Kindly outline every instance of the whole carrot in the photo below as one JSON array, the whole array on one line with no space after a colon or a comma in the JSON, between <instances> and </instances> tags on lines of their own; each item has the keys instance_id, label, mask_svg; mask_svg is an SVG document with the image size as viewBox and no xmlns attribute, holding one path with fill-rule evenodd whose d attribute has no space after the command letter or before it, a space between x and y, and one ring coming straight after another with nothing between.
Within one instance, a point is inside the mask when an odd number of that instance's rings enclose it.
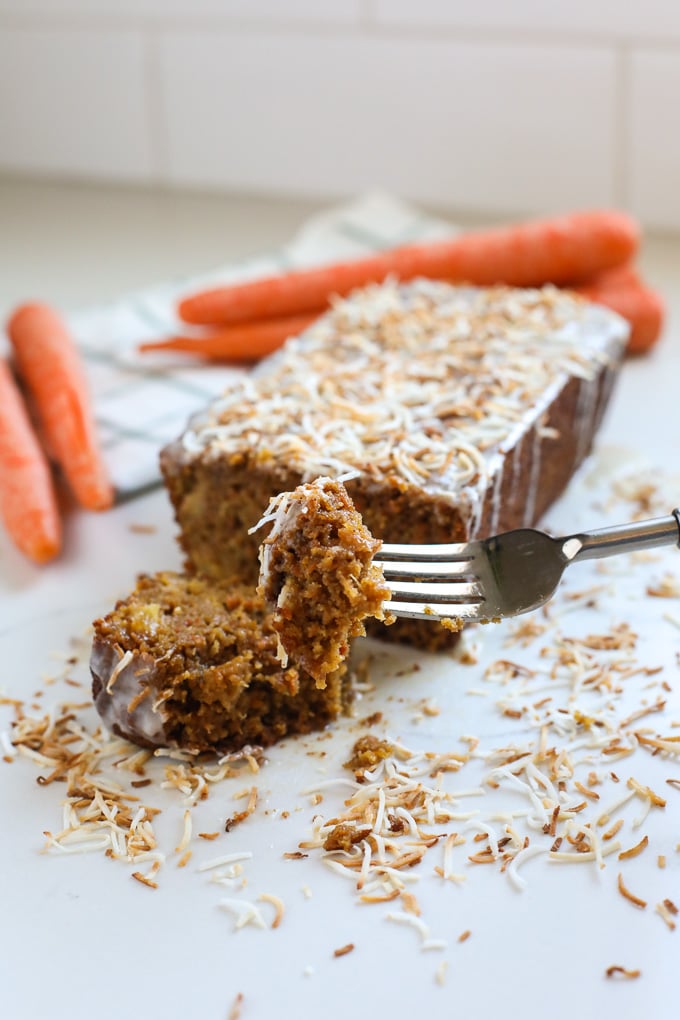
<instances>
[{"instance_id":1,"label":"whole carrot","mask_svg":"<svg viewBox=\"0 0 680 1020\"><path fill-rule=\"evenodd\" d=\"M637 248L639 236L636 223L626 213L610 210L577 213L462 234L452 239L402 247L360 259L200 292L181 300L177 309L182 320L194 324L224 324L270 317L289 316L322 309L333 295L345 296L355 288L374 282L381 282L390 274L406 281L418 276L481 285L541 286L546 283L561 285L578 283L630 260Z\"/></svg>"},{"instance_id":2,"label":"whole carrot","mask_svg":"<svg viewBox=\"0 0 680 1020\"><path fill-rule=\"evenodd\" d=\"M575 289L585 297L592 301L603 305L618 313L630 323L631 332L627 347L628 353L641 354L652 348L659 338L663 329L665 314L664 302L658 293L644 283L634 268L625 266L608 271L589 283Z\"/></svg>"},{"instance_id":3,"label":"whole carrot","mask_svg":"<svg viewBox=\"0 0 680 1020\"><path fill-rule=\"evenodd\" d=\"M58 554L61 548L61 525L49 466L34 431L21 395L6 362L0 359L0 516L13 543L27 556L38 563L47 562Z\"/></svg>"},{"instance_id":4,"label":"whole carrot","mask_svg":"<svg viewBox=\"0 0 680 1020\"><path fill-rule=\"evenodd\" d=\"M239 325L223 327L200 336L176 336L140 344L139 351L176 351L190 354L209 360L225 362L256 361L277 349L290 337L298 335L314 321L317 315L303 315L275 319L261 320Z\"/></svg>"},{"instance_id":5,"label":"whole carrot","mask_svg":"<svg viewBox=\"0 0 680 1020\"><path fill-rule=\"evenodd\" d=\"M7 329L13 347L17 369L33 399L47 445L64 472L77 499L85 507L92 510L104 510L113 503L113 491L98 446L88 389L79 353L65 324L53 309L43 304L31 303L18 308L10 318Z\"/></svg>"}]
</instances>

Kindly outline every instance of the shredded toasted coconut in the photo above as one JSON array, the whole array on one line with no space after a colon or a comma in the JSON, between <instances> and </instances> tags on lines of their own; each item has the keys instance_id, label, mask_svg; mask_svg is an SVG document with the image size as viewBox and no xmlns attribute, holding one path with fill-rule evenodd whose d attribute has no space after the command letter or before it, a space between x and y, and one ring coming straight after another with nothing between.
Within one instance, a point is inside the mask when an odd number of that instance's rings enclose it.
<instances>
[{"instance_id":1,"label":"shredded toasted coconut","mask_svg":"<svg viewBox=\"0 0 680 1020\"><path fill-rule=\"evenodd\" d=\"M290 858L321 855L329 871L347 879L347 889L361 905L395 904L388 920L417 930L422 950L445 948L445 943L429 938L429 924L411 888L433 872L447 881L463 882L481 862L522 890L538 864L519 874L526 861L543 854L549 862L602 868L615 853L622 866L650 846L660 869L667 862L651 836L630 836L653 808L664 809L667 801L645 782L659 786L660 778L639 780L623 771L644 755L674 766L680 753L680 737L673 735L665 698L651 696L645 688L671 689L659 666L640 663L642 643L630 626L590 627L595 633L564 634L558 600L536 628L516 629L514 645L543 640L535 668L500 658L479 676L489 710L500 713L507 744L490 748L475 737L464 737L466 753L415 751L389 739L381 742L381 753L356 762L355 778L326 778L305 793L320 798L323 789L324 816L315 816L311 835ZM134 880L153 889L165 856L153 825L159 808L142 802L152 781L144 771L162 770L164 788L184 797L182 831L175 830L177 865L183 868L192 856L193 810L208 794L212 784L260 767L261 753L250 749L207 766L188 753L175 754L172 763L155 763L151 754L82 724L77 704L66 704L39 719L27 718L24 703L0 698L15 709L16 721L2 745L8 757L28 757L40 772L38 784L65 792L62 822L46 832L46 849L53 853L98 852L135 865ZM237 852L200 863L194 868L230 891L221 907L235 915L235 926L277 927L283 916L283 900L268 892L252 897L275 908L271 926L255 904L240 898L247 882L241 864L253 854ZM677 908L666 898L654 908L671 932L676 926ZM641 910L648 903L627 888L623 870L618 877L618 892ZM567 599L568 608L588 606L593 590ZM250 785L238 794L254 810L257 789ZM639 972L613 966L611 976L637 976ZM651 715L664 716L664 732L654 731ZM475 768L486 772L460 783L462 769L469 773ZM420 696L416 704L425 715L432 702ZM610 765L620 758L624 763L616 775ZM196 833L200 839L218 839L216 833ZM633 685L643 698L631 703ZM366 672L363 690L373 690ZM666 784L680 787L680 780L668 778ZM516 807L501 799L509 793ZM440 864L423 868L426 859Z\"/></svg>"},{"instance_id":2,"label":"shredded toasted coconut","mask_svg":"<svg viewBox=\"0 0 680 1020\"><path fill-rule=\"evenodd\" d=\"M320 475L389 473L406 484L436 488L442 494L467 490L471 514L479 513L479 492L496 470L497 449L527 427L527 406L536 408L531 417L540 416L541 401L571 374L588 382L611 355L608 346L619 341L619 326L605 313L554 287L527 291L457 288L438 282L421 280L401 286L395 281L368 287L339 302L300 338L291 340L268 370L238 382L184 433L183 442L187 455L217 455L249 450L255 458L285 462L306 481Z\"/></svg>"},{"instance_id":3,"label":"shredded toasted coconut","mask_svg":"<svg viewBox=\"0 0 680 1020\"><path fill-rule=\"evenodd\" d=\"M241 1009L244 999L243 993L237 993L231 1006L228 1016L228 1020L240 1020L241 1014Z\"/></svg>"},{"instance_id":4,"label":"shredded toasted coconut","mask_svg":"<svg viewBox=\"0 0 680 1020\"><path fill-rule=\"evenodd\" d=\"M259 899L264 902L267 902L274 906L275 910L275 915L270 926L273 928L278 928L285 913L285 907L281 898L273 894L267 893L261 893Z\"/></svg>"},{"instance_id":5,"label":"shredded toasted coconut","mask_svg":"<svg viewBox=\"0 0 680 1020\"><path fill-rule=\"evenodd\" d=\"M261 913L258 908L254 903L248 901L229 898L224 898L219 901L219 906L223 909L231 913L235 916L235 922L234 926L236 930L240 929L250 924L256 927L265 928L266 925Z\"/></svg>"},{"instance_id":6,"label":"shredded toasted coconut","mask_svg":"<svg viewBox=\"0 0 680 1020\"><path fill-rule=\"evenodd\" d=\"M446 981L446 977L448 966L448 961L444 960L439 964L435 973L435 979L438 985L443 986Z\"/></svg>"},{"instance_id":7,"label":"shredded toasted coconut","mask_svg":"<svg viewBox=\"0 0 680 1020\"><path fill-rule=\"evenodd\" d=\"M647 905L648 902L635 895L626 887L621 873L619 873L617 881L618 888L622 896L627 899L637 907L644 909Z\"/></svg>"},{"instance_id":8,"label":"shredded toasted coconut","mask_svg":"<svg viewBox=\"0 0 680 1020\"><path fill-rule=\"evenodd\" d=\"M627 850L619 852L618 858L619 860L632 858L638 856L648 845L649 841L646 835L635 845Z\"/></svg>"},{"instance_id":9,"label":"shredded toasted coconut","mask_svg":"<svg viewBox=\"0 0 680 1020\"><path fill-rule=\"evenodd\" d=\"M615 965L608 967L605 973L607 978L620 977L627 979L635 979L641 976L641 971L638 969L628 969L618 965Z\"/></svg>"},{"instance_id":10,"label":"shredded toasted coconut","mask_svg":"<svg viewBox=\"0 0 680 1020\"><path fill-rule=\"evenodd\" d=\"M351 952L355 949L354 943L349 943L339 948L335 949L333 955L337 958L346 955Z\"/></svg>"},{"instance_id":11,"label":"shredded toasted coconut","mask_svg":"<svg viewBox=\"0 0 680 1020\"><path fill-rule=\"evenodd\" d=\"M676 929L676 922L673 917L677 914L677 909L669 909L669 900L665 900L656 904L655 910L661 916L668 928L672 931Z\"/></svg>"}]
</instances>

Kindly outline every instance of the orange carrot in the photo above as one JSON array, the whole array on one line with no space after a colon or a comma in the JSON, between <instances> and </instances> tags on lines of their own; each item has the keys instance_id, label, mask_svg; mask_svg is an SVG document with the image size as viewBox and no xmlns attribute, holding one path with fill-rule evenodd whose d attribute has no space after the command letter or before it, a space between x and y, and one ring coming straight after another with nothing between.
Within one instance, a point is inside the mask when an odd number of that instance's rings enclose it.
<instances>
[{"instance_id":1,"label":"orange carrot","mask_svg":"<svg viewBox=\"0 0 680 1020\"><path fill-rule=\"evenodd\" d=\"M624 266L604 273L591 282L576 288L578 292L592 301L606 306L628 320L631 326L631 333L627 347L628 353L639 354L648 351L657 341L663 329L665 313L664 303L659 294L644 284L637 272L631 266Z\"/></svg>"},{"instance_id":2,"label":"orange carrot","mask_svg":"<svg viewBox=\"0 0 680 1020\"><path fill-rule=\"evenodd\" d=\"M55 311L43 304L26 304L15 311L8 324L8 335L13 346L17 369L33 399L48 448L62 468L79 502L88 509L101 510L108 508L113 503L113 491L98 446L85 376L79 354L67 328Z\"/></svg>"},{"instance_id":3,"label":"orange carrot","mask_svg":"<svg viewBox=\"0 0 680 1020\"><path fill-rule=\"evenodd\" d=\"M180 318L191 324L223 324L316 311L324 307L332 295L345 296L359 286L382 281L391 273L403 281L419 276L480 285L504 284L518 286L538 286L551 282L557 285L575 284L630 260L637 248L639 235L636 222L622 211L603 210L582 212L463 234L452 239L402 247L357 260L200 292L182 300L178 307Z\"/></svg>"},{"instance_id":4,"label":"orange carrot","mask_svg":"<svg viewBox=\"0 0 680 1020\"><path fill-rule=\"evenodd\" d=\"M21 395L6 362L0 359L0 516L15 545L27 556L38 563L44 563L56 556L61 548L61 525L49 467L46 458L33 429Z\"/></svg>"},{"instance_id":5,"label":"orange carrot","mask_svg":"<svg viewBox=\"0 0 680 1020\"><path fill-rule=\"evenodd\" d=\"M209 360L228 362L255 361L271 353L283 344L289 337L297 335L309 326L318 316L314 315L296 316L263 320L227 327L197 336L174 336L162 340L142 343L139 347L139 351L175 351L192 354Z\"/></svg>"}]
</instances>

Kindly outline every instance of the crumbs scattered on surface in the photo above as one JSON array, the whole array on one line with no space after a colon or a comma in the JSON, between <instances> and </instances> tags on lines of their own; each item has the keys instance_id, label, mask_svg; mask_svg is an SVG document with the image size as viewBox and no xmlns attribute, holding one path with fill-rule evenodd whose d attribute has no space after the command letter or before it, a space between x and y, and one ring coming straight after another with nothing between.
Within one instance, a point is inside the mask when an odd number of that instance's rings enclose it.
<instances>
[{"instance_id":1,"label":"crumbs scattered on surface","mask_svg":"<svg viewBox=\"0 0 680 1020\"><path fill-rule=\"evenodd\" d=\"M356 741L352 750L352 756L344 764L345 768L358 772L372 767L392 754L395 746L388 741L380 739L368 733Z\"/></svg>"},{"instance_id":2,"label":"crumbs scattered on surface","mask_svg":"<svg viewBox=\"0 0 680 1020\"><path fill-rule=\"evenodd\" d=\"M680 761L680 738L672 733L679 723L654 723L666 710L666 699L649 694L648 687L671 691L658 666L641 661L637 631L625 623L578 636L562 632L564 616L553 608L551 618L537 615L509 629L508 645L523 648L533 643L541 664L532 671L510 652L485 668L479 689L518 736L502 747L484 748L477 737L460 738L465 750L444 752L410 750L399 741L366 734L356 741L346 765L355 775L326 779L310 791L314 804L330 803L328 818L314 816L311 838L282 857L301 861L318 853L329 870L348 879L359 904L394 904L386 919L418 934L420 950L444 949L447 942L430 938L429 927L412 887L426 878L424 860L435 860L430 879L463 884L477 865L491 866L521 893L539 855L550 868L557 863L605 869L612 854L622 864L646 852L659 869L666 868L666 855L654 847L653 828L639 839L639 830L650 812L665 809L667 799L626 771L640 753L673 763ZM41 788L58 783L64 792L62 829L46 833L46 850L71 853L97 852L134 866L133 879L148 888L157 890L167 852L159 844L154 822L159 809L142 801L142 793L156 781L146 774L152 754L83 724L80 713L91 703L68 701L36 719L26 715L28 705L18 699L2 698L0 703L15 710L11 733L0 733L5 762L24 756L35 763ZM181 752L163 767L161 787L182 797L181 831L171 844L183 868L201 841L217 840L220 832L194 832L191 810L207 798L214 784L260 770L262 751L249 748L208 765ZM241 898L246 881L242 866L253 854L225 854L197 865L196 872L210 872L210 880L237 893L218 904L235 917L234 927L278 928L284 916L284 900L272 893L253 893L254 902ZM494 814L488 796L495 790L525 797L525 810L513 816ZM247 804L227 821L227 829L244 820L257 805L257 787L249 784L237 795ZM642 689L642 699L635 711L617 712L617 697L635 681ZM678 909L669 897L653 906L669 932L676 931ZM562 607L590 609L597 593L592 589L565 594ZM655 902L629 890L622 869L617 878L618 893L641 911ZM480 784L460 785L458 773L475 762L487 770ZM676 597L668 574L646 589L652 597ZM636 979L641 971L612 965L606 972L607 978ZM367 663L361 681L363 693L374 691ZM442 960L435 973L437 984L444 984L448 961ZM420 698L419 705L424 715L436 715L434 703ZM384 721L380 711L361 719L363 727ZM356 948L350 942L333 953L341 957ZM347 798L336 811L335 789ZM457 776L455 789L445 786L450 772ZM672 776L664 782L680 790L680 780ZM456 938L461 944L471 936L467 929ZM302 896L312 898L309 886L302 885ZM485 814L478 807L485 796Z\"/></svg>"},{"instance_id":3,"label":"crumbs scattered on surface","mask_svg":"<svg viewBox=\"0 0 680 1020\"><path fill-rule=\"evenodd\" d=\"M26 715L22 704L16 702L11 737L12 751L33 761L41 771L36 780L42 788L57 783L63 784L62 828L54 832L45 829L45 850L66 853L100 852L110 859L137 865L144 862L150 865L148 870L137 869L131 873L135 881L152 889L159 888L158 876L171 850L160 847L154 822L161 809L140 802L139 790L148 789L155 781L144 773L157 755L110 734L99 725L91 729L80 720L79 713L91 707L91 702L64 702L43 716L35 718ZM174 847L179 867L185 867L192 855L193 830L192 809L207 798L212 785L259 769L262 756L258 749L249 748L205 764L182 753L163 766L163 778L158 785L181 794L185 805L179 839ZM256 787L248 787L243 793L249 797L244 816L255 809ZM198 833L200 839L217 839L219 833Z\"/></svg>"},{"instance_id":4,"label":"crumbs scattered on surface","mask_svg":"<svg viewBox=\"0 0 680 1020\"><path fill-rule=\"evenodd\" d=\"M383 713L380 711L376 711L362 719L358 720L359 726L370 727L379 724L383 719Z\"/></svg>"},{"instance_id":5,"label":"crumbs scattered on surface","mask_svg":"<svg viewBox=\"0 0 680 1020\"><path fill-rule=\"evenodd\" d=\"M416 902L407 884L423 880L423 859L433 853L442 855L433 872L446 882L465 883L470 864L496 867L519 892L528 885L522 869L541 854L550 864L584 864L604 869L613 854L623 863L642 854L650 845L649 835L635 836L624 849L616 836L628 825L635 833L652 809L665 809L665 798L632 775L625 777L625 791L612 796L612 788L624 783L611 766L640 752L679 760L680 739L654 730L640 722L666 709L665 698L648 701L646 689L663 683L658 665L647 665L638 658L639 635L627 622L580 635L563 633L563 621L574 607L592 609L593 592L589 588L568 598L536 627L515 627L508 643L522 646L537 641L540 666L533 669L508 657L491 663L483 673L486 697L498 689L497 709L504 718L521 722L523 740L483 751L477 737L466 737L468 751L444 754L413 750L396 741L367 734L357 740L347 766L355 772L354 790L328 820L316 815L311 838L299 844L306 850L320 850L328 869L351 880L360 903L380 904L401 900L403 909L386 914L386 919L418 930L423 949L447 944L430 938L427 921L408 905ZM528 810L506 814L467 809L463 798L481 797L487 789L525 793ZM489 767L479 787L447 789L446 773L457 773L475 759ZM639 679L640 707L625 715L617 711L617 698L634 677ZM641 910L648 902L630 890L619 873L618 892ZM676 922L665 901L656 909L672 931ZM632 821L622 811L636 801L642 809ZM333 780L322 784L331 804ZM467 847L457 861L458 847Z\"/></svg>"}]
</instances>

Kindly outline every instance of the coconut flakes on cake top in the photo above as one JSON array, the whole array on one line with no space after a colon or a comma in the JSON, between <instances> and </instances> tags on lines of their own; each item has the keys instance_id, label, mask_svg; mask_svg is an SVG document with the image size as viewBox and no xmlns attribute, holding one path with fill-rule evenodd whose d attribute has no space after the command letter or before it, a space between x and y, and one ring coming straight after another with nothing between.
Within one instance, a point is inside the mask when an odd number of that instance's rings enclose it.
<instances>
[{"instance_id":1,"label":"coconut flakes on cake top","mask_svg":"<svg viewBox=\"0 0 680 1020\"><path fill-rule=\"evenodd\" d=\"M462 288L426 279L402 285L394 281L368 287L333 305L332 309L255 373L232 386L183 436L187 452L212 456L246 452L261 463L281 463L308 480L322 474L336 475L350 471L438 491L455 491L486 480L493 455L512 441L571 375L590 382L625 337L624 320L559 289Z\"/></svg>"}]
</instances>

